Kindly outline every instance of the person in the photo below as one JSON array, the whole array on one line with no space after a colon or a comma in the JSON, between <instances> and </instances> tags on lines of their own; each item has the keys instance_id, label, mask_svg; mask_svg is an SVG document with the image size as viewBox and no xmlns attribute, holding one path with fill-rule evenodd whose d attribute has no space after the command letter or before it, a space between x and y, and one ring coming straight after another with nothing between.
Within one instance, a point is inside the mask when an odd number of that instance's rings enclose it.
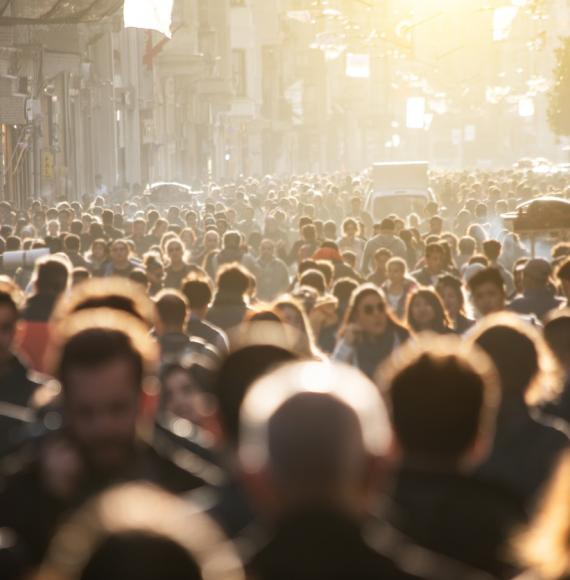
<instances>
[{"instance_id":1,"label":"person","mask_svg":"<svg viewBox=\"0 0 570 580\"><path fill-rule=\"evenodd\" d=\"M511 273L503 266L499 260L502 249L502 244L497 240L492 239L484 242L482 246L483 253L488 260L488 266L497 268L504 280L507 296L512 296L515 290L514 279Z\"/></svg>"},{"instance_id":2,"label":"person","mask_svg":"<svg viewBox=\"0 0 570 580\"><path fill-rule=\"evenodd\" d=\"M359 223L354 218L348 217L342 222L342 236L337 242L339 250L343 253L347 251L351 251L355 254L358 264L360 264L364 253L365 242L361 237Z\"/></svg>"},{"instance_id":3,"label":"person","mask_svg":"<svg viewBox=\"0 0 570 580\"><path fill-rule=\"evenodd\" d=\"M36 263L34 274L34 293L26 300L18 330L17 345L18 350L28 363L32 369L41 372L45 369L44 358L50 335L49 319L59 298L66 292L70 279L69 264L66 259L55 256L47 256Z\"/></svg>"},{"instance_id":4,"label":"person","mask_svg":"<svg viewBox=\"0 0 570 580\"><path fill-rule=\"evenodd\" d=\"M559 309L563 304L563 299L554 295L552 286L550 282L552 271L550 263L546 260L541 258L533 258L525 264L523 272L523 295L515 298L509 303L507 308L511 311L526 315L534 315L541 320L550 310Z\"/></svg>"},{"instance_id":5,"label":"person","mask_svg":"<svg viewBox=\"0 0 570 580\"><path fill-rule=\"evenodd\" d=\"M312 328L304 308L296 299L291 296L283 295L272 306L282 317L285 323L291 327L296 333L296 339L293 344L293 351L299 356L321 360L323 356L316 344Z\"/></svg>"},{"instance_id":6,"label":"person","mask_svg":"<svg viewBox=\"0 0 570 580\"><path fill-rule=\"evenodd\" d=\"M419 285L426 286L431 286L435 287L440 276L444 273L445 251L441 245L435 241L431 243L427 244L425 251L425 266L422 268L413 272L412 277L416 280Z\"/></svg>"},{"instance_id":7,"label":"person","mask_svg":"<svg viewBox=\"0 0 570 580\"><path fill-rule=\"evenodd\" d=\"M145 219L141 217L134 219L132 226L132 235L127 239L134 244L137 255L141 257L149 250L149 241L146 234L147 223Z\"/></svg>"},{"instance_id":8,"label":"person","mask_svg":"<svg viewBox=\"0 0 570 580\"><path fill-rule=\"evenodd\" d=\"M451 275L443 275L439 280L436 286L436 290L441 298L452 325L453 330L459 334L467 332L476 322L465 315L465 300L463 292L463 286L461 280Z\"/></svg>"},{"instance_id":9,"label":"person","mask_svg":"<svg viewBox=\"0 0 570 580\"><path fill-rule=\"evenodd\" d=\"M561 453L567 449L569 444L567 428L559 422L549 421L547 417L535 408L531 410L529 405L555 398L560 389L561 375L555 361L538 330L511 313L503 312L489 317L473 329L470 339L491 357L499 373L502 392L502 398L492 452L477 471L477 476L482 480L499 484L508 488L520 498L528 511L532 513L542 486L548 480Z\"/></svg>"},{"instance_id":10,"label":"person","mask_svg":"<svg viewBox=\"0 0 570 580\"><path fill-rule=\"evenodd\" d=\"M255 273L257 281L257 296L259 300L269 302L273 300L280 294L286 291L290 285L289 275L286 264L280 259L275 256L275 245L273 241L265 239L261 242L259 258L256 260L255 269Z\"/></svg>"},{"instance_id":11,"label":"person","mask_svg":"<svg viewBox=\"0 0 570 580\"><path fill-rule=\"evenodd\" d=\"M405 316L405 310L409 294L416 288L416 282L407 276L407 265L404 259L396 257L389 259L386 264L387 278L382 287L386 299L392 311L399 320L403 320Z\"/></svg>"},{"instance_id":12,"label":"person","mask_svg":"<svg viewBox=\"0 0 570 580\"><path fill-rule=\"evenodd\" d=\"M123 238L123 232L115 227L114 223L115 219L115 215L113 211L109 209L104 209L101 215L101 219L103 228L103 232L104 236L108 241L112 242L119 239Z\"/></svg>"},{"instance_id":13,"label":"person","mask_svg":"<svg viewBox=\"0 0 570 580\"><path fill-rule=\"evenodd\" d=\"M503 311L506 305L506 291L503 278L498 270L492 267L482 267L468 279L467 284L471 297L472 303L475 309L476 315L481 318Z\"/></svg>"},{"instance_id":14,"label":"person","mask_svg":"<svg viewBox=\"0 0 570 580\"><path fill-rule=\"evenodd\" d=\"M67 234L64 239L64 252L67 256L73 268L88 268L89 266L87 262L80 253L80 247L81 241L78 235L72 234Z\"/></svg>"},{"instance_id":15,"label":"person","mask_svg":"<svg viewBox=\"0 0 570 580\"><path fill-rule=\"evenodd\" d=\"M107 242L103 239L100 238L93 241L91 245L90 252L88 255L88 268L93 276L100 277L104 276L104 274L108 266L109 254L109 250Z\"/></svg>"},{"instance_id":16,"label":"person","mask_svg":"<svg viewBox=\"0 0 570 580\"><path fill-rule=\"evenodd\" d=\"M17 327L20 316L18 305L21 299L19 290L11 281L0 281L0 455L4 455L15 448L25 437L26 423L30 403L34 394L40 386L39 382L30 378L27 368L14 351Z\"/></svg>"},{"instance_id":17,"label":"person","mask_svg":"<svg viewBox=\"0 0 570 580\"><path fill-rule=\"evenodd\" d=\"M515 496L502 487L478 481L472 473L490 450L500 398L500 390L497 374L489 357L480 349L451 337L434 342L430 337L407 342L396 358L387 363L379 374L380 387L389 404L396 443L400 456L395 482L390 491L386 519L398 530L422 547L462 562L500 578L511 577L515 571L507 555L511 532L526 521L525 511Z\"/></svg>"},{"instance_id":18,"label":"person","mask_svg":"<svg viewBox=\"0 0 570 580\"><path fill-rule=\"evenodd\" d=\"M366 244L362 261L361 270L364 275L368 274L369 263L372 258L378 249L383 248L389 249L392 255L405 259L407 254L406 246L402 240L395 235L395 224L393 219L386 218L380 224L379 233L370 239Z\"/></svg>"},{"instance_id":19,"label":"person","mask_svg":"<svg viewBox=\"0 0 570 580\"><path fill-rule=\"evenodd\" d=\"M196 274L190 276L183 282L182 289L182 293L186 298L188 304L190 316L189 317L186 332L190 337L197 337L202 339L216 348L221 355L226 355L229 351L229 344L227 336L224 331L210 323L206 319L210 303L212 299L212 288L209 280L207 277Z\"/></svg>"},{"instance_id":20,"label":"person","mask_svg":"<svg viewBox=\"0 0 570 580\"><path fill-rule=\"evenodd\" d=\"M520 576L520 580L567 580L570 576L569 544L570 500L568 492L570 480L570 455L567 451L560 461L554 474L547 487L532 521L522 532L513 535L513 550L519 563L527 572Z\"/></svg>"},{"instance_id":21,"label":"person","mask_svg":"<svg viewBox=\"0 0 570 580\"><path fill-rule=\"evenodd\" d=\"M368 277L366 281L380 287L384 284L387 278L387 263L392 257L392 252L386 248L379 248L374 255L374 271Z\"/></svg>"},{"instance_id":22,"label":"person","mask_svg":"<svg viewBox=\"0 0 570 580\"><path fill-rule=\"evenodd\" d=\"M130 248L126 240L122 239L116 239L111 243L110 250L110 261L105 269L104 277L116 276L128 278L133 269L135 269L135 265L130 258Z\"/></svg>"},{"instance_id":23,"label":"person","mask_svg":"<svg viewBox=\"0 0 570 580\"><path fill-rule=\"evenodd\" d=\"M37 576L38 580L102 580L154 580L158 578L165 580L244 580L243 569L238 555L216 524L196 506L175 497L152 485L140 483L130 483L108 491L89 502L63 525L52 542L48 558L41 566Z\"/></svg>"},{"instance_id":24,"label":"person","mask_svg":"<svg viewBox=\"0 0 570 580\"><path fill-rule=\"evenodd\" d=\"M21 455L21 467L4 477L0 491L0 527L11 527L25 545L32 563L38 564L45 555L51 537L62 520L80 506L84 501L119 481L146 480L174 493L187 492L202 485L202 479L180 467L168 457L160 454L137 434L142 418L143 384L154 370L158 359L156 347L148 332L148 327L131 315L106 308L97 308L77 312L57 326L50 346L49 373L61 383L61 429L47 433Z\"/></svg>"},{"instance_id":25,"label":"person","mask_svg":"<svg viewBox=\"0 0 570 580\"><path fill-rule=\"evenodd\" d=\"M187 323L188 313L188 304L183 294L179 291L171 289L164 289L155 297L156 307L158 315L156 330L161 352L161 363L167 363L178 362L192 353L197 353L210 358L213 362L217 362L218 354L213 347L197 337L190 338L184 331Z\"/></svg>"},{"instance_id":26,"label":"person","mask_svg":"<svg viewBox=\"0 0 570 580\"><path fill-rule=\"evenodd\" d=\"M464 236L459 239L458 245L459 253L456 258L456 263L459 270L462 271L463 269L468 263L475 253L476 246L476 242L474 238L468 236Z\"/></svg>"},{"instance_id":27,"label":"person","mask_svg":"<svg viewBox=\"0 0 570 580\"><path fill-rule=\"evenodd\" d=\"M368 377L372 377L380 363L384 361L394 350L406 342L409 337L409 333L407 329L396 321L387 308L386 301L381 291L375 286L367 284L359 287L352 295L333 355L334 360L344 362L357 367Z\"/></svg>"},{"instance_id":28,"label":"person","mask_svg":"<svg viewBox=\"0 0 570 580\"><path fill-rule=\"evenodd\" d=\"M570 306L570 258L567 258L559 265L556 271L556 277L560 284L563 296L566 298L566 307Z\"/></svg>"},{"instance_id":29,"label":"person","mask_svg":"<svg viewBox=\"0 0 570 580\"><path fill-rule=\"evenodd\" d=\"M158 294L164 287L164 267L160 255L153 252L150 252L144 256L144 262L145 272L148 283L148 294L152 297Z\"/></svg>"},{"instance_id":30,"label":"person","mask_svg":"<svg viewBox=\"0 0 570 580\"><path fill-rule=\"evenodd\" d=\"M409 296L406 311L406 319L408 327L416 333L427 332L432 332L438 334L452 334L454 333L440 297L434 290L427 288L419 288L411 292Z\"/></svg>"},{"instance_id":31,"label":"person","mask_svg":"<svg viewBox=\"0 0 570 580\"><path fill-rule=\"evenodd\" d=\"M255 382L246 396L242 408L240 422L239 458L243 478L260 515L258 519L269 523L246 565L247 573L260 580L282 580L294 578L299 580L398 579L429 577L434 570L434 559L415 546L411 549L405 542L384 540L378 526L365 524L367 512L380 487L387 483L382 477L388 459L392 436L386 409L375 385L355 369L330 363L312 362L293 362L276 369ZM440 569L433 577L450 577L446 571Z\"/></svg>"},{"instance_id":32,"label":"person","mask_svg":"<svg viewBox=\"0 0 570 580\"><path fill-rule=\"evenodd\" d=\"M191 271L191 267L185 262L184 257L185 250L183 245L179 238L173 238L166 243L166 253L168 257L169 263L165 270L164 287L180 290L182 285L182 282Z\"/></svg>"},{"instance_id":33,"label":"person","mask_svg":"<svg viewBox=\"0 0 570 580\"><path fill-rule=\"evenodd\" d=\"M240 323L249 309L245 300L245 296L249 289L250 283L249 272L241 265L235 263L222 266L217 274L216 283L217 290L214 299L213 303L205 319L212 324L226 331Z\"/></svg>"}]
</instances>

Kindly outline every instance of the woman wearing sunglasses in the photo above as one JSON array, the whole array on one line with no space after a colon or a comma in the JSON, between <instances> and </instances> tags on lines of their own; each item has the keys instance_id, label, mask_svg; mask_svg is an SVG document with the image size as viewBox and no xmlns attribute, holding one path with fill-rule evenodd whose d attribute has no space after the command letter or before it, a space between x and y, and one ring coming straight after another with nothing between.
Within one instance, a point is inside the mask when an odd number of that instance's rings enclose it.
<instances>
[{"instance_id":1,"label":"woman wearing sunglasses","mask_svg":"<svg viewBox=\"0 0 570 580\"><path fill-rule=\"evenodd\" d=\"M404 343L409 337L409 332L405 327L399 324L387 308L386 301L382 292L375 285L367 284L356 289L352 295L333 355L334 360L345 362L357 367L369 377L372 378L379 364L383 362L393 351Z\"/></svg>"}]
</instances>

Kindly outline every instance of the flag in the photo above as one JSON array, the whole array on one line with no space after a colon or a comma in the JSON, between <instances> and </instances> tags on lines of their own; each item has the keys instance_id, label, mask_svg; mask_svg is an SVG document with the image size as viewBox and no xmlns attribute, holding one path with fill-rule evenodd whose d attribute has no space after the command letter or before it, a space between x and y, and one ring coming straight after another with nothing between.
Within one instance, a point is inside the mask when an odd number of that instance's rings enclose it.
<instances>
[{"instance_id":1,"label":"flag","mask_svg":"<svg viewBox=\"0 0 570 580\"><path fill-rule=\"evenodd\" d=\"M158 31L169 38L172 37L171 29L174 0L125 0L124 5L124 24L125 28L138 28Z\"/></svg>"}]
</instances>

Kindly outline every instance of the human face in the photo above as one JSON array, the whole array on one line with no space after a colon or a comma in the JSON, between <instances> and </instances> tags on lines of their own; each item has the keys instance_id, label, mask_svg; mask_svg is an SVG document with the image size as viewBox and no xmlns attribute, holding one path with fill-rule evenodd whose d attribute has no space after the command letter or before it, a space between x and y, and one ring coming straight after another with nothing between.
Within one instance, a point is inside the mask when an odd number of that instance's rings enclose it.
<instances>
[{"instance_id":1,"label":"human face","mask_svg":"<svg viewBox=\"0 0 570 580\"><path fill-rule=\"evenodd\" d=\"M381 299L375 294L371 294L362 299L358 307L356 322L363 332L373 335L380 335L385 332L388 322L385 305Z\"/></svg>"},{"instance_id":2,"label":"human face","mask_svg":"<svg viewBox=\"0 0 570 580\"><path fill-rule=\"evenodd\" d=\"M387 274L390 281L393 284L400 285L404 280L405 274L405 270L401 264L394 263L396 264L390 264L387 269Z\"/></svg>"},{"instance_id":3,"label":"human face","mask_svg":"<svg viewBox=\"0 0 570 580\"><path fill-rule=\"evenodd\" d=\"M417 296L412 302L411 307L411 316L420 330L429 329L435 321L435 313L433 307L426 299L421 296Z\"/></svg>"},{"instance_id":4,"label":"human face","mask_svg":"<svg viewBox=\"0 0 570 580\"><path fill-rule=\"evenodd\" d=\"M123 243L115 243L111 250L111 256L113 263L117 265L121 265L125 264L128 260L128 246Z\"/></svg>"},{"instance_id":5,"label":"human face","mask_svg":"<svg viewBox=\"0 0 570 580\"><path fill-rule=\"evenodd\" d=\"M161 285L163 281L164 277L164 271L161 265L147 270L147 279L151 285Z\"/></svg>"},{"instance_id":6,"label":"human face","mask_svg":"<svg viewBox=\"0 0 570 580\"><path fill-rule=\"evenodd\" d=\"M87 465L98 472L109 474L121 469L132 455L140 403L140 386L136 382L131 362L122 358L115 358L95 368L71 368L66 378L64 408L64 422L71 438L78 448Z\"/></svg>"},{"instance_id":7,"label":"human face","mask_svg":"<svg viewBox=\"0 0 570 580\"><path fill-rule=\"evenodd\" d=\"M479 285L472 294L473 304L482 317L503 310L505 306L505 296L503 291L496 285L488 281L487 283Z\"/></svg>"},{"instance_id":8,"label":"human face","mask_svg":"<svg viewBox=\"0 0 570 580\"><path fill-rule=\"evenodd\" d=\"M15 311L8 305L0 306L0 360L4 360L10 356L11 350L16 331L17 315Z\"/></svg>"},{"instance_id":9,"label":"human face","mask_svg":"<svg viewBox=\"0 0 570 580\"><path fill-rule=\"evenodd\" d=\"M166 396L166 408L169 413L187 420L194 423L198 422L200 414L199 409L198 392L190 377L186 371L180 369L170 373L163 384Z\"/></svg>"},{"instance_id":10,"label":"human face","mask_svg":"<svg viewBox=\"0 0 570 580\"><path fill-rule=\"evenodd\" d=\"M171 243L168 247L168 255L170 259L173 264L180 264L183 260L183 253L184 251L182 245L178 243Z\"/></svg>"},{"instance_id":11,"label":"human face","mask_svg":"<svg viewBox=\"0 0 570 580\"><path fill-rule=\"evenodd\" d=\"M218 236L215 232L208 232L205 236L204 241L204 245L207 251L212 251L218 248L219 239Z\"/></svg>"},{"instance_id":12,"label":"human face","mask_svg":"<svg viewBox=\"0 0 570 580\"><path fill-rule=\"evenodd\" d=\"M443 267L443 254L439 252L431 252L426 255L426 264L430 272L434 274L438 274L442 271Z\"/></svg>"},{"instance_id":13,"label":"human face","mask_svg":"<svg viewBox=\"0 0 570 580\"><path fill-rule=\"evenodd\" d=\"M260 246L260 256L262 260L268 261L272 259L273 257L274 249L273 244L272 244L268 241L263 241Z\"/></svg>"},{"instance_id":14,"label":"human face","mask_svg":"<svg viewBox=\"0 0 570 580\"><path fill-rule=\"evenodd\" d=\"M95 261L103 261L105 257L105 250L104 246L100 243L93 245L92 256Z\"/></svg>"},{"instance_id":15,"label":"human face","mask_svg":"<svg viewBox=\"0 0 570 580\"><path fill-rule=\"evenodd\" d=\"M350 223L345 226L345 233L348 238L354 238L356 234L357 230L356 226L354 224Z\"/></svg>"},{"instance_id":16,"label":"human face","mask_svg":"<svg viewBox=\"0 0 570 580\"><path fill-rule=\"evenodd\" d=\"M440 290L440 295L443 301L445 309L452 318L455 318L459 313L461 307L461 303L456 291L449 286L443 286Z\"/></svg>"}]
</instances>

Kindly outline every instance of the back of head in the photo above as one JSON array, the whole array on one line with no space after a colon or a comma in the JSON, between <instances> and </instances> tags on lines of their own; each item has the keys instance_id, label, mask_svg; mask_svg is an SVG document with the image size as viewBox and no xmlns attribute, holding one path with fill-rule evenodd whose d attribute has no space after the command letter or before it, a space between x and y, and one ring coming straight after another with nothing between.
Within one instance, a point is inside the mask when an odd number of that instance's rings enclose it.
<instances>
[{"instance_id":1,"label":"back of head","mask_svg":"<svg viewBox=\"0 0 570 580\"><path fill-rule=\"evenodd\" d=\"M249 287L250 281L247 270L238 264L228 264L220 268L216 279L218 291L242 296L246 293Z\"/></svg>"},{"instance_id":2,"label":"back of head","mask_svg":"<svg viewBox=\"0 0 570 580\"><path fill-rule=\"evenodd\" d=\"M64 291L68 285L69 273L69 269L66 263L54 256L51 256L36 265L36 289L38 293L58 295Z\"/></svg>"},{"instance_id":3,"label":"back of head","mask_svg":"<svg viewBox=\"0 0 570 580\"><path fill-rule=\"evenodd\" d=\"M549 316L545 323L544 330L544 337L549 346L556 357L568 374L570 371L570 309L566 308L555 312Z\"/></svg>"},{"instance_id":4,"label":"back of head","mask_svg":"<svg viewBox=\"0 0 570 580\"><path fill-rule=\"evenodd\" d=\"M388 399L395 433L405 459L418 460L436 467L442 463L458 465L467 458L481 438L491 440L499 397L498 383L491 360L479 349L466 346L456 339L438 337L437 342L427 336L403 347L399 356L387 364L378 375Z\"/></svg>"},{"instance_id":5,"label":"back of head","mask_svg":"<svg viewBox=\"0 0 570 580\"><path fill-rule=\"evenodd\" d=\"M165 328L177 328L182 329L187 315L187 303L185 298L179 291L167 289L160 292L156 298L156 307L160 321Z\"/></svg>"},{"instance_id":6,"label":"back of head","mask_svg":"<svg viewBox=\"0 0 570 580\"><path fill-rule=\"evenodd\" d=\"M316 503L341 500L344 493L353 494L361 491L369 460L386 456L391 443L391 431L386 410L376 387L358 371L350 367L320 362L297 362L286 365L264 376L253 385L244 401L241 416L240 457L244 471L251 474L265 472L277 491L289 504Z\"/></svg>"},{"instance_id":7,"label":"back of head","mask_svg":"<svg viewBox=\"0 0 570 580\"><path fill-rule=\"evenodd\" d=\"M210 282L206 277L193 276L183 281L182 292L188 301L189 307L193 310L202 310L210 304L212 297L212 290Z\"/></svg>"},{"instance_id":8,"label":"back of head","mask_svg":"<svg viewBox=\"0 0 570 580\"><path fill-rule=\"evenodd\" d=\"M485 255L489 260L493 262L497 260L501 252L502 246L500 242L496 240L488 240L483 243L483 251Z\"/></svg>"}]
</instances>

